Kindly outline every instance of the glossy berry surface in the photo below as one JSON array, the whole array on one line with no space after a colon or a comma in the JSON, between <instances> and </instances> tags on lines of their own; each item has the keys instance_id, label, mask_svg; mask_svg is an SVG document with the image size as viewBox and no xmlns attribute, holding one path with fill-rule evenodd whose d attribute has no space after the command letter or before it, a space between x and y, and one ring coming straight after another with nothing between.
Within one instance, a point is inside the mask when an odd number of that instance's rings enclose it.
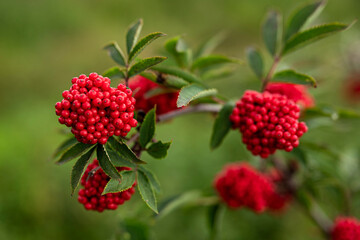
<instances>
[{"instance_id":1,"label":"glossy berry surface","mask_svg":"<svg viewBox=\"0 0 360 240\"><path fill-rule=\"evenodd\" d=\"M354 218L346 217L341 217L336 219L334 226L331 233L332 240L360 240L360 224L358 220Z\"/></svg>"},{"instance_id":2,"label":"glossy berry surface","mask_svg":"<svg viewBox=\"0 0 360 240\"><path fill-rule=\"evenodd\" d=\"M96 73L91 73L89 76L81 75L72 79L72 85L70 89L62 92L63 100L55 104L56 113L59 117L59 123L64 124L72 129L71 131L79 142L90 144L98 143L103 144L107 143L108 138L114 135L125 137L132 127L137 127L137 122L134 118L134 107L136 100L132 96L132 91L122 84L120 84L115 88L110 87L111 80Z\"/></svg>"},{"instance_id":3,"label":"glossy berry surface","mask_svg":"<svg viewBox=\"0 0 360 240\"><path fill-rule=\"evenodd\" d=\"M126 201L130 200L132 196L135 192L135 182L132 187L122 192L116 193L108 193L104 195L101 195L106 185L110 179L103 171L99 166L98 162L96 159L90 164L89 164L81 180L81 184L84 188L80 189L78 195L78 201L84 205L85 209L90 210L101 212L106 209L113 210L117 209L118 205L122 205ZM118 171L130 170L130 168L123 167L119 168L118 166Z\"/></svg>"},{"instance_id":4,"label":"glossy berry surface","mask_svg":"<svg viewBox=\"0 0 360 240\"><path fill-rule=\"evenodd\" d=\"M151 96L151 91L159 90L160 91L164 89L161 86L142 76L139 75L130 80L129 85L133 92L134 92L134 96L136 100L135 106L136 110L141 110L145 112L145 113L152 109L156 104L156 113L160 115L160 114L164 114L177 109L176 103L178 96L178 92L172 92L162 93Z\"/></svg>"},{"instance_id":5,"label":"glossy berry surface","mask_svg":"<svg viewBox=\"0 0 360 240\"><path fill-rule=\"evenodd\" d=\"M299 139L307 130L306 123L298 121L300 114L300 107L293 101L288 99L286 96L278 94L273 94L268 92L260 93L255 91L247 90L241 99L237 101L236 106L230 116L230 120L232 123L232 129L238 129L242 134L242 140L244 144L246 144L248 150L252 152L253 155L258 155L265 158L274 153L278 149L290 152L299 145Z\"/></svg>"},{"instance_id":6,"label":"glossy berry surface","mask_svg":"<svg viewBox=\"0 0 360 240\"><path fill-rule=\"evenodd\" d=\"M313 98L309 93L307 87L303 85L294 84L290 83L282 83L270 82L267 86L265 90L271 93L275 93L280 94L285 96L289 99L292 100L303 108L309 108L315 106L315 102Z\"/></svg>"}]
</instances>

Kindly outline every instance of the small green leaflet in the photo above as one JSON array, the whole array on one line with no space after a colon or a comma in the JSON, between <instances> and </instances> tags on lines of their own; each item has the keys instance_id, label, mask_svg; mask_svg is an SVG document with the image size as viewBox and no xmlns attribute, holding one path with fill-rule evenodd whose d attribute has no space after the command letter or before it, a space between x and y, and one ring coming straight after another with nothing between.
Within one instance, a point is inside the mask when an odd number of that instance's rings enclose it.
<instances>
[{"instance_id":1,"label":"small green leaflet","mask_svg":"<svg viewBox=\"0 0 360 240\"><path fill-rule=\"evenodd\" d=\"M229 131L231 127L231 123L229 119L234 107L234 103L228 102L223 106L218 115L215 121L211 138L211 142L210 143L211 149L214 149L218 147L222 142L225 137Z\"/></svg>"},{"instance_id":2,"label":"small green leaflet","mask_svg":"<svg viewBox=\"0 0 360 240\"><path fill-rule=\"evenodd\" d=\"M122 66L126 66L125 58L123 53L122 51L116 42L113 42L104 47L104 49L108 51L109 56L118 64Z\"/></svg>"},{"instance_id":3,"label":"small green leaflet","mask_svg":"<svg viewBox=\"0 0 360 240\"><path fill-rule=\"evenodd\" d=\"M142 164L146 163L138 158L135 154L124 142L116 140L113 136L108 139L108 142L111 146L122 158L130 161L136 164Z\"/></svg>"},{"instance_id":4,"label":"small green leaflet","mask_svg":"<svg viewBox=\"0 0 360 240\"><path fill-rule=\"evenodd\" d=\"M149 148L147 150L148 154L155 158L160 159L164 158L167 156L167 152L171 144L171 142L167 142L163 143L162 141L158 141L158 142L151 144Z\"/></svg>"},{"instance_id":5,"label":"small green leaflet","mask_svg":"<svg viewBox=\"0 0 360 240\"><path fill-rule=\"evenodd\" d=\"M278 12L274 11L270 11L267 16L262 29L263 37L264 42L267 49L272 56L275 56L277 49L278 46L281 27L281 16Z\"/></svg>"},{"instance_id":6,"label":"small green leaflet","mask_svg":"<svg viewBox=\"0 0 360 240\"><path fill-rule=\"evenodd\" d=\"M135 168L136 166L136 164L126 159L125 159L115 152L110 146L110 144L106 144L105 147L106 150L111 160L115 167L126 167Z\"/></svg>"},{"instance_id":7,"label":"small green leaflet","mask_svg":"<svg viewBox=\"0 0 360 240\"><path fill-rule=\"evenodd\" d=\"M264 65L262 56L259 51L259 50L252 47L251 47L247 49L246 53L249 65L258 78L261 79L263 76L264 69Z\"/></svg>"},{"instance_id":8,"label":"small green leaflet","mask_svg":"<svg viewBox=\"0 0 360 240\"><path fill-rule=\"evenodd\" d=\"M138 54L140 54L143 49L152 42L158 38L163 36L167 36L163 33L159 32L154 32L156 33L152 33L144 37L133 47L131 52L129 54L129 61L127 62L131 63L135 58Z\"/></svg>"},{"instance_id":9,"label":"small green leaflet","mask_svg":"<svg viewBox=\"0 0 360 240\"><path fill-rule=\"evenodd\" d=\"M288 70L286 70L275 73L275 74L272 79L273 82L281 82L299 84L306 85L310 85L316 88L317 86L316 80L310 76L300 73L293 71L295 70L290 69Z\"/></svg>"},{"instance_id":10,"label":"small green leaflet","mask_svg":"<svg viewBox=\"0 0 360 240\"><path fill-rule=\"evenodd\" d=\"M64 141L53 154L54 158L58 157L62 152L67 150L73 146L77 143L78 143L77 139L75 137L71 137L71 138Z\"/></svg>"},{"instance_id":11,"label":"small green leaflet","mask_svg":"<svg viewBox=\"0 0 360 240\"><path fill-rule=\"evenodd\" d=\"M155 191L155 192L160 193L161 189L160 184L155 174L146 168L142 165L140 166L139 167L139 168L148 178L151 184L151 185Z\"/></svg>"},{"instance_id":12,"label":"small green leaflet","mask_svg":"<svg viewBox=\"0 0 360 240\"><path fill-rule=\"evenodd\" d=\"M192 66L192 70L199 69L201 69L213 66L214 65L229 63L241 63L241 61L237 59L224 56L220 55L211 55L207 56L198 58L196 61L195 60Z\"/></svg>"},{"instance_id":13,"label":"small green leaflet","mask_svg":"<svg viewBox=\"0 0 360 240\"><path fill-rule=\"evenodd\" d=\"M139 20L129 27L128 31L127 32L126 37L127 53L129 54L131 51L133 47L137 42L139 36L142 29L143 24L143 20L141 19L139 19Z\"/></svg>"},{"instance_id":14,"label":"small green leaflet","mask_svg":"<svg viewBox=\"0 0 360 240\"><path fill-rule=\"evenodd\" d=\"M86 165L90 159L95 149L96 148L93 148L79 158L75 164L72 169L71 176L71 183L72 191L71 195L73 195L74 191L75 191L84 172Z\"/></svg>"},{"instance_id":15,"label":"small green leaflet","mask_svg":"<svg viewBox=\"0 0 360 240\"><path fill-rule=\"evenodd\" d=\"M116 66L117 67L113 67L105 71L102 75L103 77L114 78L118 78L123 79L125 78L125 74L124 70L123 70Z\"/></svg>"},{"instance_id":16,"label":"small green leaflet","mask_svg":"<svg viewBox=\"0 0 360 240\"><path fill-rule=\"evenodd\" d=\"M217 89L211 88L213 89L207 89L199 85L195 84L191 84L182 88L179 94L177 101L177 107L181 107L186 106L192 101L196 99L208 96L213 96L217 94Z\"/></svg>"},{"instance_id":17,"label":"small green leaflet","mask_svg":"<svg viewBox=\"0 0 360 240\"><path fill-rule=\"evenodd\" d=\"M69 148L61 155L59 159L56 163L58 164L62 164L67 162L80 156L87 150L92 147L94 147L94 145L88 144L86 144L78 142L78 143Z\"/></svg>"},{"instance_id":18,"label":"small green leaflet","mask_svg":"<svg viewBox=\"0 0 360 240\"><path fill-rule=\"evenodd\" d=\"M212 53L213 50L224 40L225 36L225 34L223 33L219 33L212 37L207 40L202 44L201 45L196 53L194 58L196 59L200 57L206 56Z\"/></svg>"},{"instance_id":19,"label":"small green leaflet","mask_svg":"<svg viewBox=\"0 0 360 240\"><path fill-rule=\"evenodd\" d=\"M134 171L121 171L120 176L121 174L121 178L120 180L116 179L110 179L110 180L105 187L104 191L103 191L102 195L109 193L115 193L124 191L132 187L135 181L136 175Z\"/></svg>"},{"instance_id":20,"label":"small green leaflet","mask_svg":"<svg viewBox=\"0 0 360 240\"><path fill-rule=\"evenodd\" d=\"M147 113L141 126L140 131L140 137L139 141L141 146L144 148L145 148L148 143L153 139L155 133L156 113L155 114L156 108L153 108Z\"/></svg>"},{"instance_id":21,"label":"small green leaflet","mask_svg":"<svg viewBox=\"0 0 360 240\"><path fill-rule=\"evenodd\" d=\"M165 49L171 54L173 55L179 66L183 68L188 66L191 60L192 56L192 54L191 49L189 49L185 42L181 37L182 36L178 36L176 37L171 39L167 41L165 45Z\"/></svg>"},{"instance_id":22,"label":"small green leaflet","mask_svg":"<svg viewBox=\"0 0 360 240\"><path fill-rule=\"evenodd\" d=\"M143 172L139 170L138 172L137 183L138 189L143 200L148 206L151 209L156 213L158 213L157 207L157 203L154 190L147 176Z\"/></svg>"},{"instance_id":23,"label":"small green leaflet","mask_svg":"<svg viewBox=\"0 0 360 240\"><path fill-rule=\"evenodd\" d=\"M329 24L320 25L313 27L302 32L300 32L294 35L289 39L286 42L284 48L282 52L282 55L286 55L286 54L296 50L309 44L326 37L334 34L341 31L345 30L351 26L352 24L349 25L340 23L327 23Z\"/></svg>"},{"instance_id":24,"label":"small green leaflet","mask_svg":"<svg viewBox=\"0 0 360 240\"><path fill-rule=\"evenodd\" d=\"M149 57L151 58L146 58L139 61L132 66L129 71L128 76L129 77L135 76L136 75L153 66L162 62L168 58L164 57Z\"/></svg>"},{"instance_id":25,"label":"small green leaflet","mask_svg":"<svg viewBox=\"0 0 360 240\"><path fill-rule=\"evenodd\" d=\"M97 156L99 163L100 166L107 175L112 178L116 179L120 179L121 177L118 171L112 163L110 158L104 146L105 145L98 144L97 149Z\"/></svg>"},{"instance_id":26,"label":"small green leaflet","mask_svg":"<svg viewBox=\"0 0 360 240\"><path fill-rule=\"evenodd\" d=\"M157 67L153 67L152 69L161 73L162 73L174 76L181 78L190 83L197 83L201 85L202 84L201 79L191 73L184 70L180 68L175 67L171 67L155 66Z\"/></svg>"},{"instance_id":27,"label":"small green leaflet","mask_svg":"<svg viewBox=\"0 0 360 240\"><path fill-rule=\"evenodd\" d=\"M208 70L201 75L201 77L203 80L214 79L224 78L230 76L236 72L237 68L233 66L224 66L214 69L212 69Z\"/></svg>"}]
</instances>

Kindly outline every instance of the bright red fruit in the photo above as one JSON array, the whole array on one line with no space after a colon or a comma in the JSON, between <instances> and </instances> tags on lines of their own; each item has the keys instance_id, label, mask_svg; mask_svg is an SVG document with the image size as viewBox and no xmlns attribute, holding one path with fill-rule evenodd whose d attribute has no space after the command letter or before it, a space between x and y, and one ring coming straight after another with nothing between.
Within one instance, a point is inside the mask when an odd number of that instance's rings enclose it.
<instances>
[{"instance_id":1,"label":"bright red fruit","mask_svg":"<svg viewBox=\"0 0 360 240\"><path fill-rule=\"evenodd\" d=\"M271 93L277 93L283 95L285 95L288 99L292 100L303 108L309 108L314 106L315 104L313 97L309 94L308 89L306 86L302 85L287 83L280 83L272 82L267 85L265 90Z\"/></svg>"},{"instance_id":2,"label":"bright red fruit","mask_svg":"<svg viewBox=\"0 0 360 240\"><path fill-rule=\"evenodd\" d=\"M358 220L354 218L346 217L339 217L341 218L337 218L334 226L331 233L332 239L333 240L360 240L360 224Z\"/></svg>"},{"instance_id":3,"label":"bright red fruit","mask_svg":"<svg viewBox=\"0 0 360 240\"><path fill-rule=\"evenodd\" d=\"M90 164L89 164L81 180L81 184L85 188L80 189L78 199L79 202L84 205L85 209L90 210L101 212L106 209L113 210L117 209L118 205L122 205L126 201L130 200L135 191L134 186L135 188L136 183L134 183L132 187L122 192L116 193L110 193L103 195L101 195L106 185L110 179L103 171L101 168L97 169L99 166L98 162L96 159ZM130 168L123 167L121 168L117 168L119 171L130 170Z\"/></svg>"},{"instance_id":4,"label":"bright red fruit","mask_svg":"<svg viewBox=\"0 0 360 240\"><path fill-rule=\"evenodd\" d=\"M164 89L159 85L144 77L139 75L131 79L129 83L129 87L131 88L134 93L134 97L136 100L135 106L136 110L141 110L147 112L153 108L156 104L156 113L160 115L177 109L176 103L178 96L179 92L170 92L157 94L154 96L150 96L152 91L160 90Z\"/></svg>"},{"instance_id":5,"label":"bright red fruit","mask_svg":"<svg viewBox=\"0 0 360 240\"><path fill-rule=\"evenodd\" d=\"M132 91L122 84L119 84L117 88L111 88L110 85L111 80L96 73L91 73L88 78L84 73L77 78L73 78L70 90L64 91L62 95L65 98L60 102L56 103L55 107L60 123L72 128L71 131L75 136L79 142L90 144L100 143L105 144L110 136L116 135L126 136L132 127L137 127L137 122L133 117L134 105L136 101L132 96ZM121 97L123 104L118 104L117 99Z\"/></svg>"},{"instance_id":6,"label":"bright red fruit","mask_svg":"<svg viewBox=\"0 0 360 240\"><path fill-rule=\"evenodd\" d=\"M298 121L300 114L300 109L293 101L288 99L286 96L278 94L273 94L268 92L260 93L255 91L247 90L241 99L237 101L236 106L230 116L230 120L234 129L238 128L242 134L243 143L247 145L247 149L252 152L253 155L258 155L266 159L270 154L274 154L277 149L284 150L290 152L299 145L299 139L307 130L306 123Z\"/></svg>"}]
</instances>

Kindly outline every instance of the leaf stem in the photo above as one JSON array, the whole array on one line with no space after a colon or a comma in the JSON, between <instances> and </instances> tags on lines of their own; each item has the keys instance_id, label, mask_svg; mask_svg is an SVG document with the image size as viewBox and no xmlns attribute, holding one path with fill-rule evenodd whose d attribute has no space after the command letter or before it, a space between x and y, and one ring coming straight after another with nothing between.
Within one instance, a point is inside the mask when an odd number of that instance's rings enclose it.
<instances>
[{"instance_id":1,"label":"leaf stem","mask_svg":"<svg viewBox=\"0 0 360 240\"><path fill-rule=\"evenodd\" d=\"M282 58L278 55L276 55L274 59L273 63L268 73L265 78L262 79L262 86L261 91L263 92L266 88L267 85L270 81L273 76L274 73L281 59Z\"/></svg>"}]
</instances>

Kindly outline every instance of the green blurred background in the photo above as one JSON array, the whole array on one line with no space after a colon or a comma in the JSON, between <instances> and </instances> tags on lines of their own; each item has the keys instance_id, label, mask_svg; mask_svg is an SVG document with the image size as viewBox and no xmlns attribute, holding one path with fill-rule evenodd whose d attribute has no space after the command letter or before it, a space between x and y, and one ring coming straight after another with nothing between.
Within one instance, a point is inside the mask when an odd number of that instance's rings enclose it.
<instances>
[{"instance_id":1,"label":"green blurred background","mask_svg":"<svg viewBox=\"0 0 360 240\"><path fill-rule=\"evenodd\" d=\"M65 137L54 113L54 104L61 99L61 92L69 87L71 78L82 73L101 72L114 65L102 47L111 40L116 40L123 46L126 27L138 18L144 18L143 35L152 31L161 31L168 34L168 38L181 34L193 47L220 31L227 32L227 38L215 52L243 58L245 47L252 44L262 47L259 27L267 10L274 8L280 10L287 16L297 6L308 1L280 0L243 0L188 0L176 1L154 0L150 1L110 0L99 1L93 0L36 0L32 1L14 0L2 0L0 4L0 99L0 239L113 239L120 220L127 216L132 216L141 210L149 214L138 196L114 212L95 213L84 210L75 197L70 197L70 172L72 163L59 167L50 160L51 154ZM236 132L230 133L221 148L212 152L208 149L213 120L212 116L200 115L185 116L157 127L158 139L173 140L173 144L166 159L161 161L154 160L144 155L162 184L163 192L160 196L160 200L172 195L194 189L210 189L215 174L228 162L252 159L241 143L240 135ZM287 64L296 66L298 70L311 74L319 80L319 88L312 91L318 103L350 107L343 99L341 88L350 71L347 62L347 53L353 51L352 45L360 39L360 25L356 24L352 29L306 48L285 59ZM296 205L282 214L274 215L268 214L256 215L247 210L227 211L221 229L221 239L282 239L322 239L319 231ZM178 210L153 224L151 235L156 239L208 239L205 208ZM359 138L358 121L348 121L334 124L326 122L320 124L303 138L326 143L337 151L350 158ZM360 0L331 0L316 22L330 22L338 20L347 23L359 17ZM243 64L235 76L211 83L224 94L231 97L240 97L245 88L258 88L259 84L248 68ZM160 39L144 52L143 56L162 53L161 46L167 39ZM339 213L334 210L329 210L332 218ZM353 210L353 216L360 213Z\"/></svg>"}]
</instances>

